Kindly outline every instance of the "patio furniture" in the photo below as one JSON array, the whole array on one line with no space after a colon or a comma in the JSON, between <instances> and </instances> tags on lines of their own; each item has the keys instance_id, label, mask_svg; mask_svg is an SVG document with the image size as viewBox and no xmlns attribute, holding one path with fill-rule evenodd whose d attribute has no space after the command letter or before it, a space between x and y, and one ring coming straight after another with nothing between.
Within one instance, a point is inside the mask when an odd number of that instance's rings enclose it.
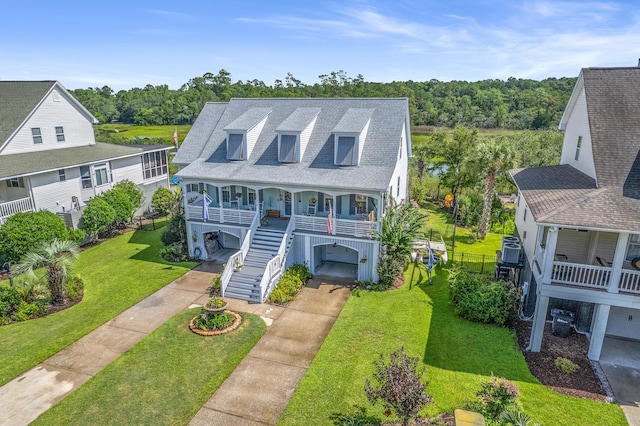
<instances>
[{"instance_id":1,"label":"patio furniture","mask_svg":"<svg viewBox=\"0 0 640 426\"><path fill-rule=\"evenodd\" d=\"M564 254L555 254L554 259L556 261L566 262L568 261L568 257Z\"/></svg>"},{"instance_id":2,"label":"patio furniture","mask_svg":"<svg viewBox=\"0 0 640 426\"><path fill-rule=\"evenodd\" d=\"M640 270L640 257L635 257L637 258L632 259L630 263L633 269L634 268L636 270Z\"/></svg>"},{"instance_id":3,"label":"patio furniture","mask_svg":"<svg viewBox=\"0 0 640 426\"><path fill-rule=\"evenodd\" d=\"M601 257L596 256L595 258L597 263L602 266L605 267L609 267L612 265L607 260Z\"/></svg>"}]
</instances>

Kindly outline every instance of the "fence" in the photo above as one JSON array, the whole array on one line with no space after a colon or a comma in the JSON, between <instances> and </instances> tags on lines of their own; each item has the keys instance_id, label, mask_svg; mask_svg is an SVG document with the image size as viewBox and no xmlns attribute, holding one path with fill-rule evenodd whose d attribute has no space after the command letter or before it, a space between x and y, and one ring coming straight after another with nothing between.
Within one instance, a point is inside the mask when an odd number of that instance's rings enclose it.
<instances>
[{"instance_id":1,"label":"fence","mask_svg":"<svg viewBox=\"0 0 640 426\"><path fill-rule=\"evenodd\" d=\"M495 274L495 268L497 260L497 256L473 254L461 252L455 252L453 258L453 263L465 270L472 272L490 275Z\"/></svg>"}]
</instances>

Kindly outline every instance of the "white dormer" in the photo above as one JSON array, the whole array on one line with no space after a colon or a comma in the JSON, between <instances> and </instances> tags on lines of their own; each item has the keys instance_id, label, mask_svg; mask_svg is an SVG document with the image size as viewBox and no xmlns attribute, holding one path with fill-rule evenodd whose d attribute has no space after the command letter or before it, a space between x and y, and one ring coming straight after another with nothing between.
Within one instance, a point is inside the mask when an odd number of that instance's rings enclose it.
<instances>
[{"instance_id":1,"label":"white dormer","mask_svg":"<svg viewBox=\"0 0 640 426\"><path fill-rule=\"evenodd\" d=\"M264 126L271 109L269 108L251 108L223 129L226 133L227 157L228 160L245 160L249 158Z\"/></svg>"},{"instance_id":2,"label":"white dormer","mask_svg":"<svg viewBox=\"0 0 640 426\"><path fill-rule=\"evenodd\" d=\"M332 131L335 140L334 147L334 164L341 166L359 165L360 160L366 139L370 122L374 109L372 108L349 108Z\"/></svg>"},{"instance_id":3,"label":"white dormer","mask_svg":"<svg viewBox=\"0 0 640 426\"><path fill-rule=\"evenodd\" d=\"M278 161L288 163L301 161L309 141L314 126L321 108L297 108L294 112L285 119L276 129L278 137Z\"/></svg>"}]
</instances>

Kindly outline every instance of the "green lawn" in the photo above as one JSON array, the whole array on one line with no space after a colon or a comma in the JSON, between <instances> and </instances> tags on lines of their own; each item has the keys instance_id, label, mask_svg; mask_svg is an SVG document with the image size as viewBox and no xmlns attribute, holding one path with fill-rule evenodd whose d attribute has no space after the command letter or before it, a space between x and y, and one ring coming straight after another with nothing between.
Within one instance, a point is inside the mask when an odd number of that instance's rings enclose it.
<instances>
[{"instance_id":1,"label":"green lawn","mask_svg":"<svg viewBox=\"0 0 640 426\"><path fill-rule=\"evenodd\" d=\"M386 292L362 292L359 297L351 296L293 397L279 424L286 425L311 424L332 424L328 417L335 412L347 413L357 403L383 419L381 406L372 407L363 393L365 380L372 376L373 362L381 352L386 355L403 346L409 355L420 357L427 366L426 379L430 382L427 391L432 394L434 403L428 407L427 414L432 416L441 412L451 412L473 398L482 381L489 380L492 374L514 381L521 390L520 400L524 409L537 422L549 425L626 425L625 417L618 406L565 396L550 390L540 384L529 372L521 352L517 349L514 333L508 329L469 322L455 316L449 303L445 271L438 270L431 285L426 285L426 270L410 266L407 272L407 284L400 289Z\"/></svg>"},{"instance_id":2,"label":"green lawn","mask_svg":"<svg viewBox=\"0 0 640 426\"><path fill-rule=\"evenodd\" d=\"M78 304L66 310L41 318L0 327L0 360L0 385L4 384L46 359L180 276L195 266L195 263L174 264L164 261L158 254L162 244L160 240L162 227L153 231L140 231L128 233L81 252L76 270L85 281L85 298Z\"/></svg>"},{"instance_id":3,"label":"green lawn","mask_svg":"<svg viewBox=\"0 0 640 426\"><path fill-rule=\"evenodd\" d=\"M36 420L33 424L156 424L160 425L187 424L266 331L266 324L257 315L243 314L243 322L239 329L221 336L205 337L196 335L187 328L188 321L199 312L200 308L181 312L156 330Z\"/></svg>"}]
</instances>

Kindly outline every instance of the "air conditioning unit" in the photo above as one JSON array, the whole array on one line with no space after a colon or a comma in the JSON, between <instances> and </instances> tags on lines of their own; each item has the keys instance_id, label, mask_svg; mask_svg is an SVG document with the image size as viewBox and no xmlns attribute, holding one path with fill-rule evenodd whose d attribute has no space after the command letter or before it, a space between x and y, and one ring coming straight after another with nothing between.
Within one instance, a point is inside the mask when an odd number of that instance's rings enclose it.
<instances>
[{"instance_id":1,"label":"air conditioning unit","mask_svg":"<svg viewBox=\"0 0 640 426\"><path fill-rule=\"evenodd\" d=\"M507 243L503 245L501 261L505 263L517 264L519 262L520 252L520 244Z\"/></svg>"},{"instance_id":2,"label":"air conditioning unit","mask_svg":"<svg viewBox=\"0 0 640 426\"><path fill-rule=\"evenodd\" d=\"M511 236L503 236L502 239L502 244L501 248L502 252L504 252L504 248L506 244L515 244L519 245L519 240L517 237Z\"/></svg>"}]
</instances>

